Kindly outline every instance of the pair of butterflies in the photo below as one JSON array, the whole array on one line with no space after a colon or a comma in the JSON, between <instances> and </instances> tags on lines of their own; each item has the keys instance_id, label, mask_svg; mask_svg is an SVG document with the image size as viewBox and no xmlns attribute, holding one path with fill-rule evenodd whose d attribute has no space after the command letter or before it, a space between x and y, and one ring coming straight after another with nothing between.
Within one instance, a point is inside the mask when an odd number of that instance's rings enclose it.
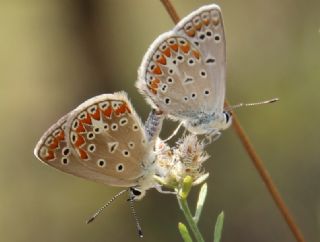
<instances>
[{"instance_id":1,"label":"pair of butterflies","mask_svg":"<svg viewBox=\"0 0 320 242\"><path fill-rule=\"evenodd\" d=\"M225 94L226 70L226 48L224 30L220 8L216 5L207 5L193 12L183 19L170 31L159 36L153 43L145 55L139 70L139 77L136 84L139 90L156 111L152 111L144 126L132 106L125 92L120 92L112 94L105 94L91 98L63 117L44 134L36 146L34 153L39 160L62 171L87 179L110 185L131 188L132 198L137 200L148 188L157 187L153 177L157 172L156 155L154 151L154 145L161 127L163 117L169 117L182 123L186 129L195 134L215 134L231 125L231 115L223 110Z\"/></svg>"}]
</instances>

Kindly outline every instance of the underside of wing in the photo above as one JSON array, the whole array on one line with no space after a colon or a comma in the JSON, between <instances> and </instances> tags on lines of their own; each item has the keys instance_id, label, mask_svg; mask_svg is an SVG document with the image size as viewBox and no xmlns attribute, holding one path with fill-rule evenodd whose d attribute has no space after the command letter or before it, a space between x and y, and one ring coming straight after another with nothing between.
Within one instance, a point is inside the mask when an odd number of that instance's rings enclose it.
<instances>
[{"instance_id":1,"label":"underside of wing","mask_svg":"<svg viewBox=\"0 0 320 242\"><path fill-rule=\"evenodd\" d=\"M116 182L115 180L108 177L103 174L90 169L79 162L78 158L73 154L72 149L67 143L66 140L65 129L68 115L66 115L53 125L49 129L42 137L39 141L34 151L35 156L42 162L51 166L61 171L80 177L101 183L108 184Z\"/></svg>"},{"instance_id":2,"label":"underside of wing","mask_svg":"<svg viewBox=\"0 0 320 242\"><path fill-rule=\"evenodd\" d=\"M203 112L205 113L222 112L225 94L226 57L225 48L225 39L221 14L220 9L215 5L210 5L201 8L195 11L183 19L173 30L158 37L150 47L145 56L139 70L139 78L136 85L149 100L152 105L160 109L166 113L179 119L192 118L195 114Z\"/></svg>"},{"instance_id":3,"label":"underside of wing","mask_svg":"<svg viewBox=\"0 0 320 242\"><path fill-rule=\"evenodd\" d=\"M137 182L140 177L144 176L145 169L149 164L150 156L152 153L152 147L147 141L142 123L128 100L126 93L120 92L112 94L104 94L90 99L82 104L72 112L68 121L66 130L68 135L67 142L71 146L75 156L79 159L80 163L91 169L117 181L121 181L131 185Z\"/></svg>"}]
</instances>

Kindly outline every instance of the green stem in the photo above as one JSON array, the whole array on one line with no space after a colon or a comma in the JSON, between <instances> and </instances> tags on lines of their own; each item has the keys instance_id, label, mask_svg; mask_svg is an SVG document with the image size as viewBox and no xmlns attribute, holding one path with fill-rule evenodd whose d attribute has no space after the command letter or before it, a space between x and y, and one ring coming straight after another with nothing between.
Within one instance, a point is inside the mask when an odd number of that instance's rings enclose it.
<instances>
[{"instance_id":1,"label":"green stem","mask_svg":"<svg viewBox=\"0 0 320 242\"><path fill-rule=\"evenodd\" d=\"M178 194L177 197L180 209L181 209L186 219L197 242L204 242L204 240L199 230L197 225L194 220L188 205L187 200L188 199L181 198Z\"/></svg>"}]
</instances>

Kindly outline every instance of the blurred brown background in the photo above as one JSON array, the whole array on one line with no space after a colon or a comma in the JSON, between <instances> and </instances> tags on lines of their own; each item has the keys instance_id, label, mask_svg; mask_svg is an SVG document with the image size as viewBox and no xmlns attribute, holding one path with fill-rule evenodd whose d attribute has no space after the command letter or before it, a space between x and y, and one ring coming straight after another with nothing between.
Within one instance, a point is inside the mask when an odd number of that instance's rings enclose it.
<instances>
[{"instance_id":1,"label":"blurred brown background","mask_svg":"<svg viewBox=\"0 0 320 242\"><path fill-rule=\"evenodd\" d=\"M92 225L85 225L84 220L115 193L120 190L70 176L43 165L33 155L33 147L44 131L61 116L94 95L122 90L127 90L137 111L144 120L150 108L134 87L137 69L148 46L161 33L170 29L173 25L159 0L119 1L49 1L9 1L1 0L0 5L0 72L1 149L0 178L0 240L13 242L28 241L66 242L75 241L141 241L136 235L134 221L124 197L119 199L111 206ZM320 0L215 1L222 8L227 38L228 66L228 81L227 96L232 103L251 102L276 97L282 99L278 104L241 109L237 111L244 127L251 138L308 241L320 241L320 136L319 132L320 72ZM244 241L294 241L292 236L243 149L233 130L229 129L208 151L213 157L205 164L211 173L209 183L209 193L200 227L208 241L212 241L214 223L219 212L224 209L226 218L223 234L223 242ZM151 190L136 207L145 235L144 241L182 241L177 230L177 223L184 220L179 211L177 203L173 196L160 194ZM193 10L212 1L179 0L173 2L181 16L185 16ZM166 137L176 124L168 122L161 136ZM197 189L193 190L190 204L194 202Z\"/></svg>"}]
</instances>

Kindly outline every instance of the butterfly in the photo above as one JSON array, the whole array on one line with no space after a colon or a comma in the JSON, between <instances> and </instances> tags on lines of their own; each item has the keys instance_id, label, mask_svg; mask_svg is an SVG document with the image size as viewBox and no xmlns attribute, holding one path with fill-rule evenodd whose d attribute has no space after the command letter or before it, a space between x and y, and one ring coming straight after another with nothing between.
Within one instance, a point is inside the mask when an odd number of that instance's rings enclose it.
<instances>
[{"instance_id":1,"label":"butterfly","mask_svg":"<svg viewBox=\"0 0 320 242\"><path fill-rule=\"evenodd\" d=\"M147 189L157 186L153 179L156 169L154 146L158 130L152 127L161 127L161 118L157 119L157 114L151 114L148 119L145 127L129 101L126 92L118 92L113 94L104 94L91 98L63 117L49 128L43 135L37 144L34 150L35 156L42 162L67 173L90 180L113 186L117 186L129 188L130 196L133 201L142 198Z\"/></svg>"},{"instance_id":2,"label":"butterfly","mask_svg":"<svg viewBox=\"0 0 320 242\"><path fill-rule=\"evenodd\" d=\"M138 71L138 80L136 83L138 90L144 95L151 106L162 111L164 115L181 122L188 131L195 134L207 134L214 135L227 128L231 125L232 121L231 113L224 110L224 106L226 79L226 44L223 23L220 9L217 5L213 5L204 6L193 12L181 20L172 30L161 35L153 42L144 57L141 65Z\"/></svg>"}]
</instances>

